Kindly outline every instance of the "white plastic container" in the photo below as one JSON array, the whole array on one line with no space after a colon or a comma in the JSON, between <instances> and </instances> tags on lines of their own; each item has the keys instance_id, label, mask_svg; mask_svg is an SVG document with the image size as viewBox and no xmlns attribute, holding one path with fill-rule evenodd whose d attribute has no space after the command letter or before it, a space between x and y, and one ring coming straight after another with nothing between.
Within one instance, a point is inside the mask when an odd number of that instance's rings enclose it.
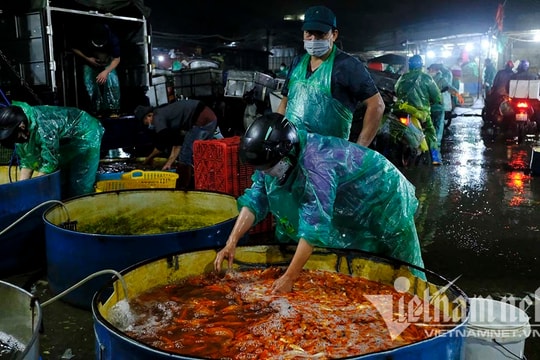
<instances>
[{"instance_id":1,"label":"white plastic container","mask_svg":"<svg viewBox=\"0 0 540 360\"><path fill-rule=\"evenodd\" d=\"M535 99L540 100L540 80L510 80L509 87L509 93L511 97L516 98L531 99Z\"/></svg>"},{"instance_id":2,"label":"white plastic container","mask_svg":"<svg viewBox=\"0 0 540 360\"><path fill-rule=\"evenodd\" d=\"M486 298L470 298L470 316L467 326L467 333L464 339L463 350L463 360L482 360L487 359L491 360L524 359L524 353L525 341L531 332L529 318L525 312L517 307L507 303Z\"/></svg>"},{"instance_id":3,"label":"white plastic container","mask_svg":"<svg viewBox=\"0 0 540 360\"><path fill-rule=\"evenodd\" d=\"M534 146L533 148L532 146L530 165L530 169L531 173L533 176L538 175L540 175L540 146Z\"/></svg>"}]
</instances>

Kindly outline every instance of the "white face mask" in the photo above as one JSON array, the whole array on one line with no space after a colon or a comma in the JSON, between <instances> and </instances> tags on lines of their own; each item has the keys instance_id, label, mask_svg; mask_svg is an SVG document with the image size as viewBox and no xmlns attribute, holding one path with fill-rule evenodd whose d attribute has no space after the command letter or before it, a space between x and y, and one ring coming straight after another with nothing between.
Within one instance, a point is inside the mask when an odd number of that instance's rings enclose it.
<instances>
[{"instance_id":1,"label":"white face mask","mask_svg":"<svg viewBox=\"0 0 540 360\"><path fill-rule=\"evenodd\" d=\"M322 40L304 40L304 47L308 54L311 55L318 57L321 57L326 54L331 47L330 40L328 39L324 39Z\"/></svg>"},{"instance_id":2,"label":"white face mask","mask_svg":"<svg viewBox=\"0 0 540 360\"><path fill-rule=\"evenodd\" d=\"M264 174L275 177L281 182L283 181L288 171L292 164L290 162L287 158L282 158L277 164L272 167L268 169L263 171Z\"/></svg>"}]
</instances>

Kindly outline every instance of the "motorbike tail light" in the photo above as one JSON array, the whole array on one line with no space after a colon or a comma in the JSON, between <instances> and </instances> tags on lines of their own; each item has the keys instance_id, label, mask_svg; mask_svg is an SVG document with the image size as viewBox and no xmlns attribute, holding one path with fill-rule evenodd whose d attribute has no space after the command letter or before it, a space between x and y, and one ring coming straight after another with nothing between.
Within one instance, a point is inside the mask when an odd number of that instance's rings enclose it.
<instances>
[{"instance_id":1,"label":"motorbike tail light","mask_svg":"<svg viewBox=\"0 0 540 360\"><path fill-rule=\"evenodd\" d=\"M524 101L519 101L516 103L516 107L519 109L525 109L529 108L529 106L528 102Z\"/></svg>"},{"instance_id":2,"label":"motorbike tail light","mask_svg":"<svg viewBox=\"0 0 540 360\"><path fill-rule=\"evenodd\" d=\"M410 122L410 121L409 117L399 117L399 119L400 123L401 123L406 126L408 126Z\"/></svg>"}]
</instances>

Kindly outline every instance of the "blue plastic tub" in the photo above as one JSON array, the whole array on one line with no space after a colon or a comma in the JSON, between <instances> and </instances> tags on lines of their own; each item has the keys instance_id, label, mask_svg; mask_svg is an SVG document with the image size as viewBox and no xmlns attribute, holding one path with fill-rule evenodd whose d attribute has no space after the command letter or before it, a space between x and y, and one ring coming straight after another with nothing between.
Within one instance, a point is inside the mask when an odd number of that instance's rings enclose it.
<instances>
[{"instance_id":1,"label":"blue plastic tub","mask_svg":"<svg viewBox=\"0 0 540 360\"><path fill-rule=\"evenodd\" d=\"M410 293L425 301L427 294L445 314L451 314L454 324L443 333L418 342L384 351L350 357L346 359L378 360L432 360L436 359L461 360L463 341L469 310L468 297L458 288L445 279L427 270L428 282L414 277L403 263L364 252L349 250L345 251L316 249L304 268L340 272L390 285L399 277L407 277L411 285L409 289ZM92 309L96 339L96 359L105 360L121 359L142 360L199 359L161 350L130 337L113 325L116 312L111 310L120 302L125 300L124 288L119 280L114 280L98 291L92 301ZM140 263L122 271L122 277L125 282L129 297L134 297L153 287L170 284L192 275L202 274L213 270L213 263L218 249L206 249L195 251L178 253ZM245 268L276 266L281 266L288 263L294 253L295 246L260 245L256 246L237 246L234 268Z\"/></svg>"},{"instance_id":2,"label":"blue plastic tub","mask_svg":"<svg viewBox=\"0 0 540 360\"><path fill-rule=\"evenodd\" d=\"M6 359L36 360L41 359L39 355L40 339L40 328L42 324L42 311L39 303L33 295L25 290L7 282L0 281L0 333L3 337L3 344L9 344L10 339L20 343L25 347L22 349L12 348L3 346L0 354L0 358Z\"/></svg>"},{"instance_id":3,"label":"blue plastic tub","mask_svg":"<svg viewBox=\"0 0 540 360\"><path fill-rule=\"evenodd\" d=\"M224 246L238 214L236 199L231 195L200 191L178 191L171 189L144 189L97 193L74 198L64 202L65 206L55 206L44 213L48 282L53 293L59 293L74 285L88 276L102 270L110 269L118 271L144 260L174 252L199 249L211 246ZM215 220L211 225L178 232L166 232L138 235L78 232L86 225L113 219L132 219L143 224L151 224L154 219L159 219L170 216L200 216ZM99 288L110 279L112 275L100 275L62 297L65 302L84 308L90 308L92 297ZM75 230L63 224L67 222L66 208L70 223L77 222Z\"/></svg>"},{"instance_id":4,"label":"blue plastic tub","mask_svg":"<svg viewBox=\"0 0 540 360\"><path fill-rule=\"evenodd\" d=\"M37 269L44 268L46 259L45 254L45 235L42 217L44 211L49 207L54 206L54 203L38 208L16 225L0 236L0 276L7 276L32 271ZM20 218L35 207L48 201L61 199L60 173L59 171L46 175L22 181L15 181L19 176L16 167L11 167L11 179L8 173L9 166L0 166L0 231L5 230Z\"/></svg>"}]
</instances>

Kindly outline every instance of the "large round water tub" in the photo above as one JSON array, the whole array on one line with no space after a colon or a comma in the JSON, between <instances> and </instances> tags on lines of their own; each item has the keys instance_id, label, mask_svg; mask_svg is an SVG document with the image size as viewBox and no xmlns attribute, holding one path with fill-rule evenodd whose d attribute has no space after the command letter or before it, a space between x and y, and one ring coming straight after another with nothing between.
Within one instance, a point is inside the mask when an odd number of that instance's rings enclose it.
<instances>
[{"instance_id":1,"label":"large round water tub","mask_svg":"<svg viewBox=\"0 0 540 360\"><path fill-rule=\"evenodd\" d=\"M238 215L236 199L229 195L211 192L197 191L180 191L165 189L154 189L150 190L131 190L97 193L72 199L50 209L44 215L48 282L53 293L59 293L76 284L86 277L102 270L109 269L118 271L143 260L175 252L224 245ZM65 302L84 308L89 308L93 294L112 276L108 275L99 275L62 297ZM128 223L134 223L129 227L154 227L157 220L174 219L178 218L197 223L182 230L154 229L153 233L145 234L126 234ZM81 231L93 228L100 229L99 233ZM207 226L201 227L199 219ZM108 228L104 232L102 227Z\"/></svg>"},{"instance_id":2,"label":"large round water tub","mask_svg":"<svg viewBox=\"0 0 540 360\"><path fill-rule=\"evenodd\" d=\"M365 360L431 360L435 359L460 360L463 340L463 335L468 315L468 299L462 291L443 278L426 270L428 275L428 282L415 277L403 263L358 251L341 251L316 249L304 268L338 272L364 278L393 286L396 279L404 277L411 283L408 292L420 301L429 301L440 309L447 316L452 318L453 326L443 333L411 344L379 352L350 357ZM125 302L124 286L119 279L103 287L95 296L92 302L92 309L96 339L96 353L99 359L130 359L134 360L195 359L158 349L131 337L114 325L118 315L117 309L122 307ZM121 272L128 298L133 298L149 289L175 283L184 278L212 271L217 249L206 249L197 251L174 254L135 265ZM236 269L285 265L289 263L296 247L279 245L237 246L234 265Z\"/></svg>"},{"instance_id":3,"label":"large round water tub","mask_svg":"<svg viewBox=\"0 0 540 360\"><path fill-rule=\"evenodd\" d=\"M6 282L0 281L0 332L3 351L7 347L7 358L11 359L28 360L35 360L40 359L39 352L39 329L41 325L42 317L41 307L32 295L26 291L12 284ZM0 358L4 358L5 353L1 353Z\"/></svg>"},{"instance_id":4,"label":"large round water tub","mask_svg":"<svg viewBox=\"0 0 540 360\"><path fill-rule=\"evenodd\" d=\"M61 199L60 175L59 171L46 175L22 181L17 181L20 175L16 167L0 166L0 231L5 230L29 211L35 207L48 201ZM45 267L45 244L44 227L42 216L48 206L44 205L31 213L17 224L0 236L0 278Z\"/></svg>"}]
</instances>

